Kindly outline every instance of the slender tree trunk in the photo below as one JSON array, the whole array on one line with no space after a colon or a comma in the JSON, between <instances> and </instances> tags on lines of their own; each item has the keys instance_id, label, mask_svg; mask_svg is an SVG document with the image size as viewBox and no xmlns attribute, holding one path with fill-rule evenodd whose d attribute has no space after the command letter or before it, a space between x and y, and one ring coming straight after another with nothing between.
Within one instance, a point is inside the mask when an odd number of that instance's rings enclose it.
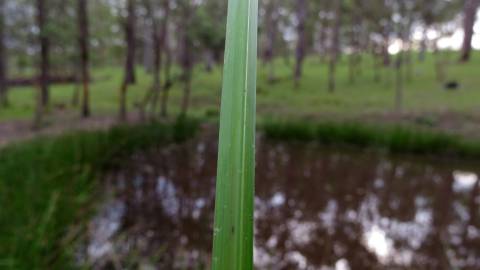
<instances>
[{"instance_id":1,"label":"slender tree trunk","mask_svg":"<svg viewBox=\"0 0 480 270\"><path fill-rule=\"evenodd\" d=\"M275 66L273 61L274 59L276 40L277 33L276 4L273 0L270 0L266 8L265 17L267 36L266 46L264 54L265 62L268 66L269 69L268 74L268 81L271 85L275 80Z\"/></svg>"},{"instance_id":2,"label":"slender tree trunk","mask_svg":"<svg viewBox=\"0 0 480 270\"><path fill-rule=\"evenodd\" d=\"M161 88L160 80L161 60L161 50L162 44L161 39L162 34L159 28L159 23L156 17L155 18L154 8L151 1L145 0L144 4L150 24L148 28L151 31L145 31L149 37L144 39L151 43L148 47L149 53L145 52L143 53L151 55L149 60L153 74L154 81L152 87L147 93L145 97L140 105L140 117L143 121L145 118L146 111L149 107L151 111L150 118L154 118L156 114L157 105L160 94Z\"/></svg>"},{"instance_id":3,"label":"slender tree trunk","mask_svg":"<svg viewBox=\"0 0 480 270\"><path fill-rule=\"evenodd\" d=\"M350 41L351 51L349 57L349 83L353 84L354 82L355 84L356 76L356 68L357 54L356 50L357 50L356 46L355 33L354 27L352 27L352 31L350 35Z\"/></svg>"},{"instance_id":4,"label":"slender tree trunk","mask_svg":"<svg viewBox=\"0 0 480 270\"><path fill-rule=\"evenodd\" d=\"M188 68L184 70L184 74L182 75L184 82L184 93L182 101L181 112L181 116L186 116L190 105L191 93L191 87L192 73L191 68Z\"/></svg>"},{"instance_id":5,"label":"slender tree trunk","mask_svg":"<svg viewBox=\"0 0 480 270\"><path fill-rule=\"evenodd\" d=\"M434 59L435 73L437 82L443 85L445 81L446 76L445 73L445 64L442 59L441 53L438 47L438 42L439 38L438 38L433 42L434 50L433 55Z\"/></svg>"},{"instance_id":6,"label":"slender tree trunk","mask_svg":"<svg viewBox=\"0 0 480 270\"><path fill-rule=\"evenodd\" d=\"M191 90L192 70L193 66L192 43L191 37L189 31L191 24L191 19L190 21L192 10L190 0L185 0L183 8L184 22L182 33L182 38L181 42L182 48L181 65L183 70L182 73L182 79L184 83L184 90L181 107L181 116L186 116L189 108L190 102Z\"/></svg>"},{"instance_id":7,"label":"slender tree trunk","mask_svg":"<svg viewBox=\"0 0 480 270\"><path fill-rule=\"evenodd\" d=\"M82 102L82 106L81 111L82 117L87 118L90 116L89 87L89 44L89 32L88 9L88 0L78 0L78 16L79 38L80 57L81 63L81 76L83 89Z\"/></svg>"},{"instance_id":8,"label":"slender tree trunk","mask_svg":"<svg viewBox=\"0 0 480 270\"><path fill-rule=\"evenodd\" d=\"M464 8L464 38L463 45L461 53L460 62L467 62L470 60L472 47L472 39L474 31L474 26L476 17L477 9L480 3L480 0L466 0Z\"/></svg>"},{"instance_id":9,"label":"slender tree trunk","mask_svg":"<svg viewBox=\"0 0 480 270\"><path fill-rule=\"evenodd\" d=\"M351 16L351 28L350 41L351 53L349 57L349 81L351 84L355 83L357 75L360 75L361 70L362 69L358 70L358 66L361 60L359 55L361 45L360 34L360 30L359 28L361 24L361 19L359 14L353 9Z\"/></svg>"},{"instance_id":10,"label":"slender tree trunk","mask_svg":"<svg viewBox=\"0 0 480 270\"><path fill-rule=\"evenodd\" d=\"M373 79L375 83L377 83L381 82L381 73L382 61L380 57L374 52L373 53L372 57L373 65Z\"/></svg>"},{"instance_id":11,"label":"slender tree trunk","mask_svg":"<svg viewBox=\"0 0 480 270\"><path fill-rule=\"evenodd\" d=\"M154 72L154 62L153 64L154 58L155 42L151 33L156 31L155 30L153 25L143 24L143 49L142 53L143 59L143 66L144 70L148 73L150 73Z\"/></svg>"},{"instance_id":12,"label":"slender tree trunk","mask_svg":"<svg viewBox=\"0 0 480 270\"><path fill-rule=\"evenodd\" d=\"M169 26L170 4L170 0L164 0L164 8L165 14L163 27L162 32L162 45L165 53L164 78L165 83L162 88L161 107L161 116L165 118L168 116L168 103L169 91L172 85L171 76L171 64L172 60L169 43Z\"/></svg>"},{"instance_id":13,"label":"slender tree trunk","mask_svg":"<svg viewBox=\"0 0 480 270\"><path fill-rule=\"evenodd\" d=\"M127 47L126 50L127 57L125 65L126 79L128 84L136 84L135 65L135 53L136 49L135 42L135 27L136 21L135 4L135 0L127 0L127 19L125 25L125 39Z\"/></svg>"},{"instance_id":14,"label":"slender tree trunk","mask_svg":"<svg viewBox=\"0 0 480 270\"><path fill-rule=\"evenodd\" d=\"M135 9L134 0L127 0L127 19L124 26L125 33L126 49L126 54L124 76L120 90L120 96L119 117L120 121L127 121L127 97L126 97L129 84L135 83L135 73L134 69L135 53Z\"/></svg>"},{"instance_id":15,"label":"slender tree trunk","mask_svg":"<svg viewBox=\"0 0 480 270\"><path fill-rule=\"evenodd\" d=\"M211 49L207 49L204 54L205 64L205 70L207 73L211 73L213 70L215 62L214 55L214 54Z\"/></svg>"},{"instance_id":16,"label":"slender tree trunk","mask_svg":"<svg viewBox=\"0 0 480 270\"><path fill-rule=\"evenodd\" d=\"M401 115L403 107L404 77L403 73L404 57L404 53L405 47L404 49L405 39L406 35L404 31L406 31L403 25L399 25L398 34L401 39L401 45L399 53L398 53L395 65L395 73L396 77L395 82L395 112Z\"/></svg>"},{"instance_id":17,"label":"slender tree trunk","mask_svg":"<svg viewBox=\"0 0 480 270\"><path fill-rule=\"evenodd\" d=\"M403 104L403 62L403 53L404 55L403 48L402 48L400 52L398 53L396 62L395 66L396 68L396 84L395 105L395 110L398 114L402 112Z\"/></svg>"},{"instance_id":18,"label":"slender tree trunk","mask_svg":"<svg viewBox=\"0 0 480 270\"><path fill-rule=\"evenodd\" d=\"M296 50L296 60L294 74L295 87L299 87L299 86L303 71L303 62L305 57L306 45L306 23L308 7L307 6L307 0L297 0L297 18L298 22L297 29L297 34L298 36Z\"/></svg>"},{"instance_id":19,"label":"slender tree trunk","mask_svg":"<svg viewBox=\"0 0 480 270\"><path fill-rule=\"evenodd\" d=\"M165 82L162 89L161 108L161 117L166 118L168 115L168 105L169 93L170 89L173 85L171 77L171 64L172 60L171 57L168 42L164 44L164 49L166 53L166 57L164 69L164 75L165 79L164 80Z\"/></svg>"},{"instance_id":20,"label":"slender tree trunk","mask_svg":"<svg viewBox=\"0 0 480 270\"><path fill-rule=\"evenodd\" d=\"M389 51L388 51L390 44L390 35L389 28L388 26L384 26L383 29L383 43L382 50L383 60L383 64L386 68L387 67L391 65L391 61Z\"/></svg>"},{"instance_id":21,"label":"slender tree trunk","mask_svg":"<svg viewBox=\"0 0 480 270\"><path fill-rule=\"evenodd\" d=\"M0 0L0 108L8 105L7 90L8 90L7 81L7 61L6 57L5 34L4 27L5 23L4 21L6 12L5 11L5 0Z\"/></svg>"},{"instance_id":22,"label":"slender tree trunk","mask_svg":"<svg viewBox=\"0 0 480 270\"><path fill-rule=\"evenodd\" d=\"M119 103L120 101L119 114L119 120L123 122L127 120L127 105L126 98L127 100L126 94L128 86L128 82L124 79L121 86L120 91L120 96Z\"/></svg>"},{"instance_id":23,"label":"slender tree trunk","mask_svg":"<svg viewBox=\"0 0 480 270\"><path fill-rule=\"evenodd\" d=\"M47 0L37 0L37 22L39 30L40 56L40 75L39 82L41 94L41 102L43 107L47 106L49 102L49 78L50 64L49 60L50 44L47 29Z\"/></svg>"},{"instance_id":24,"label":"slender tree trunk","mask_svg":"<svg viewBox=\"0 0 480 270\"><path fill-rule=\"evenodd\" d=\"M327 20L326 20L322 18L320 21L321 25L321 27L319 35L319 44L320 56L320 60L322 63L326 63L326 55L328 55L327 41L328 31L328 25Z\"/></svg>"},{"instance_id":25,"label":"slender tree trunk","mask_svg":"<svg viewBox=\"0 0 480 270\"><path fill-rule=\"evenodd\" d=\"M418 55L418 59L421 63L425 62L426 54L428 47L428 37L427 35L428 29L426 26L423 30L421 43L420 46L420 50Z\"/></svg>"},{"instance_id":26,"label":"slender tree trunk","mask_svg":"<svg viewBox=\"0 0 480 270\"><path fill-rule=\"evenodd\" d=\"M335 19L332 31L333 31L331 46L330 50L329 67L328 84L328 88L329 92L333 93L336 88L336 65L338 60L340 49L340 37L341 19L342 13L341 15L342 1L340 0L335 1Z\"/></svg>"},{"instance_id":27,"label":"slender tree trunk","mask_svg":"<svg viewBox=\"0 0 480 270\"><path fill-rule=\"evenodd\" d=\"M413 78L413 70L412 51L412 42L410 38L410 36L407 36L406 46L407 48L405 52L404 53L404 59L406 70L405 74L405 78L407 82L411 82Z\"/></svg>"},{"instance_id":28,"label":"slender tree trunk","mask_svg":"<svg viewBox=\"0 0 480 270\"><path fill-rule=\"evenodd\" d=\"M158 27L155 22L155 26L152 34L153 44L154 49L153 52L153 69L154 77L153 90L154 92L151 104L152 110L152 118L156 113L158 100L160 95L161 87L161 79L160 75L161 69L161 49L162 49L160 37L158 31Z\"/></svg>"}]
</instances>

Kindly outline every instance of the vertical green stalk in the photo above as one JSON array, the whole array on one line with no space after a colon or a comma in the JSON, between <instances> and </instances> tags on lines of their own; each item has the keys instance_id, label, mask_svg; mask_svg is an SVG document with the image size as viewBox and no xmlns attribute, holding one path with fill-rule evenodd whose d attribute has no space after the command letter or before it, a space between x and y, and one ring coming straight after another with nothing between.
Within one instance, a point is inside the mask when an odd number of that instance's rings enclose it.
<instances>
[{"instance_id":1,"label":"vertical green stalk","mask_svg":"<svg viewBox=\"0 0 480 270\"><path fill-rule=\"evenodd\" d=\"M222 92L220 124L220 132L216 192L215 218L212 269L217 270L248 270L253 269L253 226L255 152L255 114L257 39L258 0L228 0L228 10L224 75Z\"/></svg>"}]
</instances>

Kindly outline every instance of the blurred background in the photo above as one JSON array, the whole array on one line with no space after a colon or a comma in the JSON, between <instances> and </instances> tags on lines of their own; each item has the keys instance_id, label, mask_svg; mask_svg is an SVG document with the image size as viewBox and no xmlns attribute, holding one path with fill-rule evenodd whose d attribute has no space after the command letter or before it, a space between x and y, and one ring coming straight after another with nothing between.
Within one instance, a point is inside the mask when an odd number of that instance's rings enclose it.
<instances>
[{"instance_id":1,"label":"blurred background","mask_svg":"<svg viewBox=\"0 0 480 270\"><path fill-rule=\"evenodd\" d=\"M1 7L0 114L2 137L18 137L12 130L23 129L14 122L27 120L36 127L54 126L68 124L82 125L83 120L93 116L91 125L98 121L109 122L109 118L136 119L144 117L156 118L186 114L200 117L218 114L224 46L227 1L208 0L202 1L163 1L145 0L123 1L100 0L92 4L51 0L44 1L4 0ZM260 2L258 112L261 117L300 118L370 118L380 121L400 120L394 114L438 123L438 115L444 115L449 122L474 118L477 105L477 62L474 51L480 48L479 24L476 20L478 1L394 1L380 0L344 1L284 1L280 3L266 0ZM456 123L442 123L451 127Z\"/></svg>"},{"instance_id":2,"label":"blurred background","mask_svg":"<svg viewBox=\"0 0 480 270\"><path fill-rule=\"evenodd\" d=\"M478 178L480 119L480 0L282 0L260 0L259 9L257 115L258 120L255 266L260 269L480 269L480 182ZM227 0L0 0L0 206L0 269L208 269L210 264L218 124L225 43Z\"/></svg>"}]
</instances>

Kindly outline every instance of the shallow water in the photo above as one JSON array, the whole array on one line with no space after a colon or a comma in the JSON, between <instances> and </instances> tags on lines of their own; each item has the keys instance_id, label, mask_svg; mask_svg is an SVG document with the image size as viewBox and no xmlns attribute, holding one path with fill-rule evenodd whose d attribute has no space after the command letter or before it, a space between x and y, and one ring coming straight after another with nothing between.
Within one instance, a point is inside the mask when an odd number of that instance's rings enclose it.
<instances>
[{"instance_id":1,"label":"shallow water","mask_svg":"<svg viewBox=\"0 0 480 270\"><path fill-rule=\"evenodd\" d=\"M480 269L480 231L479 206L480 202L479 181L473 165L450 161L428 160L409 157L394 157L376 152L364 152L326 149L312 144L292 144L261 141L257 147L257 163L255 211L255 266L259 269ZM106 177L104 193L105 201L90 224L84 245L79 248L79 261L98 269L208 269L212 236L217 146L215 137L206 136L184 144L155 149L134 156L125 163L125 167L113 169Z\"/></svg>"}]
</instances>

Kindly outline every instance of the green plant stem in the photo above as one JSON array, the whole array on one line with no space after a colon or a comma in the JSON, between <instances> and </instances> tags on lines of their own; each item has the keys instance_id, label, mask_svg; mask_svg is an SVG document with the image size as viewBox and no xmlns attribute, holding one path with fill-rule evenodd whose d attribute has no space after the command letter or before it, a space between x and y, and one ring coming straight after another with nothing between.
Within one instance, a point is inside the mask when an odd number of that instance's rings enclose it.
<instances>
[{"instance_id":1,"label":"green plant stem","mask_svg":"<svg viewBox=\"0 0 480 270\"><path fill-rule=\"evenodd\" d=\"M214 237L212 269L223 270L246 270L253 269L253 223L255 148L255 121L257 34L258 0L229 0L228 5L227 30L224 73L221 105L219 151L216 190Z\"/></svg>"}]
</instances>

